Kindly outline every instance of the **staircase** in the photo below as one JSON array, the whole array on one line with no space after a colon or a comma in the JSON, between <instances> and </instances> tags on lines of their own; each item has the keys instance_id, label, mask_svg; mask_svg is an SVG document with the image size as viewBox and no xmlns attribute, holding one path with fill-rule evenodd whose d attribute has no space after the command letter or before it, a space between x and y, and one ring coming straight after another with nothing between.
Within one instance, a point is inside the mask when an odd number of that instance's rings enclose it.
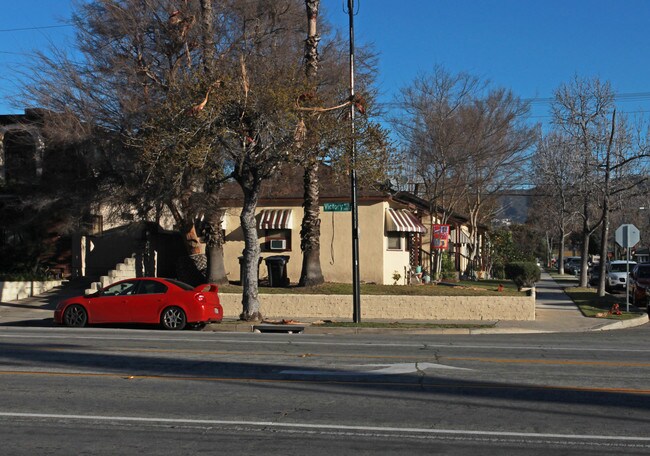
<instances>
[{"instance_id":1,"label":"staircase","mask_svg":"<svg viewBox=\"0 0 650 456\"><path fill-rule=\"evenodd\" d=\"M98 282L93 282L90 284L90 288L85 290L85 294L90 294L113 283L126 279L136 277L136 262L135 258L125 258L124 263L118 263L115 267L115 269L110 270L107 275L100 277Z\"/></svg>"}]
</instances>

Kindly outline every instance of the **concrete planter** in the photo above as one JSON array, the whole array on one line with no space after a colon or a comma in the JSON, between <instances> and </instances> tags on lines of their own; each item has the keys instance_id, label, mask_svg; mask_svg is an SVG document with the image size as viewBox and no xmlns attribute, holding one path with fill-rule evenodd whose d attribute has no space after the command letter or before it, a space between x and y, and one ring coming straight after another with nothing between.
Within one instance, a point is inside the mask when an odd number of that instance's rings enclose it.
<instances>
[{"instance_id":1,"label":"concrete planter","mask_svg":"<svg viewBox=\"0 0 650 456\"><path fill-rule=\"evenodd\" d=\"M4 302L22 299L40 294L61 285L62 281L60 280L53 280L49 281L14 281L0 282L0 301Z\"/></svg>"},{"instance_id":2,"label":"concrete planter","mask_svg":"<svg viewBox=\"0 0 650 456\"><path fill-rule=\"evenodd\" d=\"M362 296L361 308L362 312L361 319L430 320L488 320L535 321L535 294L531 296L489 296L376 296L372 295ZM265 318L314 318L352 320L352 297L345 295L298 295L260 294L261 311ZM242 310L241 295L220 293L220 297L225 317L238 317Z\"/></svg>"}]
</instances>

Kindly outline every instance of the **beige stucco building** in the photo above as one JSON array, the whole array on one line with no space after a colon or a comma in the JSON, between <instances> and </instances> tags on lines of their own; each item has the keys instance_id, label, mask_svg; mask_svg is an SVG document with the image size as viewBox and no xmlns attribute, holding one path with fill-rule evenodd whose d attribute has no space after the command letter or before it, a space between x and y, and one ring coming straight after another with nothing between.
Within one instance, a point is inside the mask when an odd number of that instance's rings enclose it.
<instances>
[{"instance_id":1,"label":"beige stucco building","mask_svg":"<svg viewBox=\"0 0 650 456\"><path fill-rule=\"evenodd\" d=\"M418 221L411 225L403 224L397 225L390 222L391 212L409 211L406 206L387 198L386 200L360 202L358 207L359 221L359 258L360 280L367 283L393 284L395 273L400 274L399 284L405 275L405 269L410 266L410 244L414 235L426 230L413 214L412 219ZM302 253L300 247L300 226L305 210L300 206L265 206L258 207L257 222L259 240L263 258L278 255L288 256L287 275L291 283L299 281L302 265ZM352 228L350 211L330 210L329 204L322 204L320 213L321 225L320 259L323 275L328 282L350 283L352 276ZM239 220L240 208L228 208L224 222L226 234L224 256L229 280L240 280L239 259L244 248L244 238ZM260 276L265 277L267 270L263 261L260 267ZM277 217L278 222L268 222Z\"/></svg>"},{"instance_id":2,"label":"beige stucco building","mask_svg":"<svg viewBox=\"0 0 650 456\"><path fill-rule=\"evenodd\" d=\"M413 250L420 247L420 239L427 231L425 226L421 223L416 209L394 198L389 191L360 187L359 192L359 260L360 280L366 283L395 284L394 276L399 275L398 283L404 283L405 273L410 267ZM302 170L298 168L289 168L282 171L278 178L264 184L256 216L262 259L278 255L289 257L286 265L288 278L292 284L299 281L302 265L302 253L300 247L300 232L304 211L302 204ZM352 224L349 203L349 182L337 180L328 167L321 167L320 220L320 259L323 276L327 282L351 283L352 279ZM227 208L223 226L225 233L224 257L229 280L240 280L240 268L239 259L244 248L244 238L239 218L242 204L241 190L234 183L223 192L230 196L222 199L222 205ZM267 277L267 266L263 260L260 266L260 278Z\"/></svg>"}]
</instances>

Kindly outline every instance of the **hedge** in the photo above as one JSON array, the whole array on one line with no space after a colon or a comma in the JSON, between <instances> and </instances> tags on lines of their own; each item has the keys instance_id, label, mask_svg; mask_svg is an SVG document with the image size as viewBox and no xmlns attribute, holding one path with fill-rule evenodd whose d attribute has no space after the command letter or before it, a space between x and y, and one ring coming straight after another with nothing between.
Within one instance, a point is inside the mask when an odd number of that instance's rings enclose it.
<instances>
[{"instance_id":1,"label":"hedge","mask_svg":"<svg viewBox=\"0 0 650 456\"><path fill-rule=\"evenodd\" d=\"M512 280L518 287L520 289L524 287L533 287L536 282L540 280L541 274L540 268L533 262L513 262L506 264L505 268L506 278Z\"/></svg>"}]
</instances>

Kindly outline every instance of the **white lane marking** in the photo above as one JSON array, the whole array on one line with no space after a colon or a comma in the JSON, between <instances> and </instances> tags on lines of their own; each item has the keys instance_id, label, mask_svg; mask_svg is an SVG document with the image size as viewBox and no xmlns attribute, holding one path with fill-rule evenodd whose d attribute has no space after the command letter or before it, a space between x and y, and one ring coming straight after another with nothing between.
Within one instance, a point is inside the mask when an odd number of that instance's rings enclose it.
<instances>
[{"instance_id":1,"label":"white lane marking","mask_svg":"<svg viewBox=\"0 0 650 456\"><path fill-rule=\"evenodd\" d=\"M368 375L387 375L410 374L422 371L428 369L447 369L471 371L473 369L462 368L432 363L404 363L382 364L375 364L353 365L349 367L359 367L362 369L343 371L321 370L317 369L311 370L282 370L279 374L301 375L324 376L345 376ZM375 367L380 367L380 369L371 369ZM341 367L345 370L345 365Z\"/></svg>"},{"instance_id":2,"label":"white lane marking","mask_svg":"<svg viewBox=\"0 0 650 456\"><path fill-rule=\"evenodd\" d=\"M452 429L418 428L407 428L372 426L323 424L299 423L284 423L264 421L223 420L141 417L90 415L77 415L0 412L0 417L17 418L50 419L113 422L153 423L199 425L212 425L255 426L276 428L329 430L348 431L408 433L438 435L488 436L497 437L540 438L541 439L550 438L568 440L588 440L611 441L640 442L650 442L650 437L644 436L596 435L576 434L535 433L523 432L491 431Z\"/></svg>"},{"instance_id":3,"label":"white lane marking","mask_svg":"<svg viewBox=\"0 0 650 456\"><path fill-rule=\"evenodd\" d=\"M621 347L604 348L582 347L557 347L541 345L533 346L519 346L506 344L500 345L489 345L446 343L428 343L424 340L420 343L379 343L355 341L354 343L348 342L330 342L323 340L316 341L302 340L305 335L299 335L300 339L294 337L286 340L280 340L258 339L254 340L230 339L213 339L199 334L197 338L165 337L105 336L83 336L42 334L38 335L4 334L0 333L0 338L33 339L45 339L49 341L53 339L78 340L148 341L153 342L191 342L204 343L208 342L219 343L226 343L272 345L291 345L295 346L306 345L328 346L381 347L424 348L473 349L481 349L500 350L505 349L529 351L568 351L632 353L645 353L650 352L650 348L633 349ZM251 336L253 333L242 333L237 337ZM280 336L275 334L266 336ZM260 334L253 336L259 338Z\"/></svg>"}]
</instances>

